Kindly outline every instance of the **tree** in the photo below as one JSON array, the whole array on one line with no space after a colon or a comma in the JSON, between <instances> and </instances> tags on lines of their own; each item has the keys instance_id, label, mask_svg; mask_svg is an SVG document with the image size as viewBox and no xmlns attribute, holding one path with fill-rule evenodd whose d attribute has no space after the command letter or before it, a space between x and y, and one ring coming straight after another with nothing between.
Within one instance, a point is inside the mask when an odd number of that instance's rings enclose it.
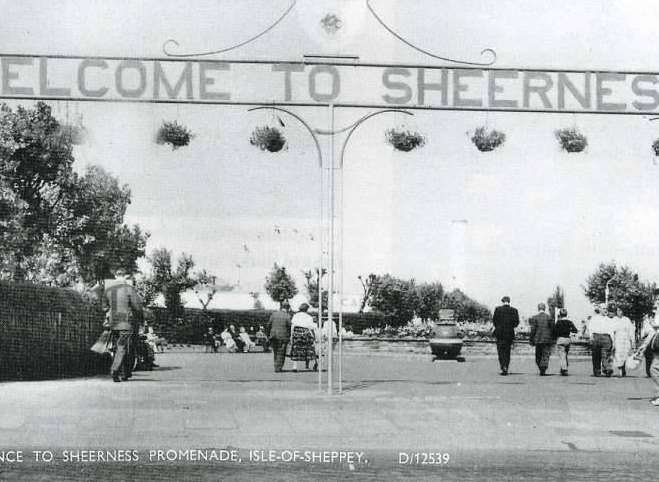
<instances>
[{"instance_id":1,"label":"tree","mask_svg":"<svg viewBox=\"0 0 659 482\"><path fill-rule=\"evenodd\" d=\"M286 272L286 268L275 263L271 272L266 278L264 288L273 301L278 302L280 305L285 301L292 299L298 292L295 282L291 276Z\"/></svg>"},{"instance_id":2,"label":"tree","mask_svg":"<svg viewBox=\"0 0 659 482\"><path fill-rule=\"evenodd\" d=\"M557 285L554 290L552 294L547 300L547 305L550 315L552 319L556 319L555 313L556 309L560 309L565 308L564 293L561 287Z\"/></svg>"},{"instance_id":3,"label":"tree","mask_svg":"<svg viewBox=\"0 0 659 482\"><path fill-rule=\"evenodd\" d=\"M88 167L84 175L80 176L73 172L72 137L52 115L50 106L40 101L31 110L19 106L14 112L4 104L0 109L0 225L3 229L0 238L0 268L5 276L58 286L70 286L82 282L92 284L113 276L118 267L130 273L137 273L137 259L144 256L148 234L142 232L138 226L128 227L122 223L130 198L129 186L119 184L118 180L97 166Z\"/></svg>"},{"instance_id":4,"label":"tree","mask_svg":"<svg viewBox=\"0 0 659 482\"><path fill-rule=\"evenodd\" d=\"M253 309L256 310L263 310L264 308L263 304L262 303L259 298L260 298L260 293L258 292L251 292L248 294L252 297L253 301Z\"/></svg>"},{"instance_id":5,"label":"tree","mask_svg":"<svg viewBox=\"0 0 659 482\"><path fill-rule=\"evenodd\" d=\"M2 178L0 178L0 279L11 279L15 271L15 253L26 240L25 237L26 233L23 229L23 218L26 205L16 194Z\"/></svg>"},{"instance_id":6,"label":"tree","mask_svg":"<svg viewBox=\"0 0 659 482\"><path fill-rule=\"evenodd\" d=\"M312 270L302 271L305 278L305 287L310 305L315 308L318 308L319 304L319 298L318 294L319 290L319 282L321 277L319 267ZM323 310L328 309L328 290L324 289L322 291L322 304ZM323 267L322 272L322 278L327 274L327 270Z\"/></svg>"},{"instance_id":7,"label":"tree","mask_svg":"<svg viewBox=\"0 0 659 482\"><path fill-rule=\"evenodd\" d=\"M223 292L232 291L234 287L228 284L217 284L216 281L217 280L216 276L212 275L205 270L202 270L195 275L196 284L193 288L194 292L202 306L202 310L206 311L208 306L214 298L216 293Z\"/></svg>"},{"instance_id":8,"label":"tree","mask_svg":"<svg viewBox=\"0 0 659 482\"><path fill-rule=\"evenodd\" d=\"M68 214L61 227L63 244L74 252L79 264L81 274L84 280L90 282L99 282L112 276L117 269L122 268L130 275L138 272L137 260L144 256L148 233L143 233L138 226L129 227L123 224L125 213L130 202L131 194L128 185L120 185L118 179L97 166L89 166L83 176L72 186L70 194L64 200Z\"/></svg>"},{"instance_id":9,"label":"tree","mask_svg":"<svg viewBox=\"0 0 659 482\"><path fill-rule=\"evenodd\" d=\"M10 189L22 206L19 213L21 230L20 237L9 244L2 245L3 255L8 258L14 269L14 276L20 279L24 277L24 260L37 253L44 236L49 235L56 240L62 217L68 215L62 205L62 201L70 191L76 180L72 167L73 161L71 141L63 137L59 122L52 116L50 106L39 101L32 110L19 106L14 112L4 103L0 108L0 179L5 189Z\"/></svg>"},{"instance_id":10,"label":"tree","mask_svg":"<svg viewBox=\"0 0 659 482\"><path fill-rule=\"evenodd\" d=\"M389 324L396 325L404 325L413 319L418 300L415 283L413 279L409 280L405 280L393 277L389 273L382 276L378 276L374 284L369 300L369 305L375 310L383 312Z\"/></svg>"},{"instance_id":11,"label":"tree","mask_svg":"<svg viewBox=\"0 0 659 482\"><path fill-rule=\"evenodd\" d=\"M609 301L614 303L623 310L624 314L635 322L638 334L644 316L652 313L656 287L656 283L641 282L638 274L626 266L618 267L615 262L600 264L595 272L588 277L583 287L586 297L593 303L605 303L607 283L609 288Z\"/></svg>"},{"instance_id":12,"label":"tree","mask_svg":"<svg viewBox=\"0 0 659 482\"><path fill-rule=\"evenodd\" d=\"M194 292L202 306L202 310L205 311L217 292L217 288L215 284L216 280L215 276L211 275L205 270L197 274L197 282L193 288Z\"/></svg>"},{"instance_id":13,"label":"tree","mask_svg":"<svg viewBox=\"0 0 659 482\"><path fill-rule=\"evenodd\" d=\"M360 304L359 313L363 313L365 307L370 297L372 292L376 285L378 278L374 273L370 273L365 279L360 275L358 277L363 289L363 293L362 298Z\"/></svg>"},{"instance_id":14,"label":"tree","mask_svg":"<svg viewBox=\"0 0 659 482\"><path fill-rule=\"evenodd\" d=\"M166 308L175 316L181 316L183 305L181 298L182 293L198 284L198 279L192 275L192 269L195 264L191 256L182 253L174 270L172 266L172 253L164 248L154 250L148 259L151 265L151 271L149 275L138 282L137 286L144 299L152 301L158 293L163 295Z\"/></svg>"},{"instance_id":15,"label":"tree","mask_svg":"<svg viewBox=\"0 0 659 482\"><path fill-rule=\"evenodd\" d=\"M471 298L460 290L456 289L445 296L443 306L453 310L457 322L468 322L472 323L479 322L484 322L491 319L491 311L485 306Z\"/></svg>"},{"instance_id":16,"label":"tree","mask_svg":"<svg viewBox=\"0 0 659 482\"><path fill-rule=\"evenodd\" d=\"M439 319L439 311L442 305L444 294L443 286L439 283L435 282L433 283L423 283L417 286L417 294L418 304L415 311L417 316L424 321L431 320L431 319L435 320Z\"/></svg>"}]
</instances>

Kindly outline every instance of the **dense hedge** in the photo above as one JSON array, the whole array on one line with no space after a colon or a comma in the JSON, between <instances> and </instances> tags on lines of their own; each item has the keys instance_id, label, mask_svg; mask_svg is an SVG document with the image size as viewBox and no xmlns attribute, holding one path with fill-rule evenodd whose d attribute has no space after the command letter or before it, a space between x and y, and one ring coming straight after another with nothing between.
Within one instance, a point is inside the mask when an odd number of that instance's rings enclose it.
<instances>
[{"instance_id":1,"label":"dense hedge","mask_svg":"<svg viewBox=\"0 0 659 482\"><path fill-rule=\"evenodd\" d=\"M147 318L157 334L165 338L171 343L198 344L202 342L204 334L210 326L219 334L227 326L233 324L237 328L243 326L249 332L263 326L267 331L269 327L269 320L272 310L204 310L192 308L186 308L182 317L174 317L164 308L151 308ZM386 318L380 313L343 313L343 324L346 329L358 334L365 328L372 327L384 327ZM338 325L338 313L334 318Z\"/></svg>"},{"instance_id":2,"label":"dense hedge","mask_svg":"<svg viewBox=\"0 0 659 482\"><path fill-rule=\"evenodd\" d=\"M103 313L96 307L89 304L75 291L34 285L27 283L0 282L0 379L35 379L94 374L107 369L107 361L89 350L102 331Z\"/></svg>"}]
</instances>

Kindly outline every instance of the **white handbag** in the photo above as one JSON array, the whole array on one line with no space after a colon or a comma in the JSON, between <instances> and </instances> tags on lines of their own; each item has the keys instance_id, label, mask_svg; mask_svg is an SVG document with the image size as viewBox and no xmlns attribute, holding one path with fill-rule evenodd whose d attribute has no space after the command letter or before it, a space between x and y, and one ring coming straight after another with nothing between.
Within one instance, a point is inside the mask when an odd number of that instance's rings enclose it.
<instances>
[{"instance_id":1,"label":"white handbag","mask_svg":"<svg viewBox=\"0 0 659 482\"><path fill-rule=\"evenodd\" d=\"M635 356L635 353L631 353L627 358L625 364L625 369L631 371L636 370L641 364L641 360Z\"/></svg>"}]
</instances>

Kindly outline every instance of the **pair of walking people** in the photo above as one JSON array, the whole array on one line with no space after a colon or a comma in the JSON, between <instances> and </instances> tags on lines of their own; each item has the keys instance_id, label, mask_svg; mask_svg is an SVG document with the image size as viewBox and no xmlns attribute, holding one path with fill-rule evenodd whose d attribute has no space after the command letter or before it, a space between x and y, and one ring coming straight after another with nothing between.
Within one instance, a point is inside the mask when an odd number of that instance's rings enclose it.
<instances>
[{"instance_id":1,"label":"pair of walking people","mask_svg":"<svg viewBox=\"0 0 659 482\"><path fill-rule=\"evenodd\" d=\"M616 367L622 377L626 376L626 360L633 350L635 331L635 327L629 318L625 316L620 308L610 304L607 308L607 317L602 312L602 307L595 307L595 312L592 316L588 327L590 334L593 371L593 375L597 377L603 374L608 377L612 375Z\"/></svg>"},{"instance_id":2,"label":"pair of walking people","mask_svg":"<svg viewBox=\"0 0 659 482\"><path fill-rule=\"evenodd\" d=\"M315 347L319 334L312 316L307 313L309 305L302 302L297 313L291 318L289 313L290 307L288 301L281 302L280 310L271 315L269 338L274 357L274 372L281 372L285 361L287 346L291 343L290 357L293 362L293 371L297 371L297 361L304 361L307 369L310 362L314 362L313 370L318 370L317 356Z\"/></svg>"},{"instance_id":3,"label":"pair of walking people","mask_svg":"<svg viewBox=\"0 0 659 482\"><path fill-rule=\"evenodd\" d=\"M538 313L529 319L530 332L529 341L532 346L535 346L535 360L541 376L545 376L549 365L549 362L554 344L556 344L560 362L560 373L563 377L568 375L568 369L569 365L568 356L571 343L571 334L578 331L573 322L567 319L567 310L561 308L559 312L559 319L555 322L553 318L546 312L546 305L543 303L538 303Z\"/></svg>"}]
</instances>

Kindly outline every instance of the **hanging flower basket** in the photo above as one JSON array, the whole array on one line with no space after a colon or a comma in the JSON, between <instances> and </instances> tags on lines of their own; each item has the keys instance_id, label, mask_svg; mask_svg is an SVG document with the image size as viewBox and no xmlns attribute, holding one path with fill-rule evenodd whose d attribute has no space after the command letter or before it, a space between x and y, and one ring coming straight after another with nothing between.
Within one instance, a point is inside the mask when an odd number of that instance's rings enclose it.
<instances>
[{"instance_id":1,"label":"hanging flower basket","mask_svg":"<svg viewBox=\"0 0 659 482\"><path fill-rule=\"evenodd\" d=\"M652 148L655 154L655 156L659 156L659 139L658 139L654 141L652 145Z\"/></svg>"},{"instance_id":2,"label":"hanging flower basket","mask_svg":"<svg viewBox=\"0 0 659 482\"><path fill-rule=\"evenodd\" d=\"M160 145L165 144L170 144L173 151L181 147L189 145L190 141L194 137L193 133L184 126L174 121L164 122L163 123L158 130L156 136L156 143Z\"/></svg>"},{"instance_id":3,"label":"hanging flower basket","mask_svg":"<svg viewBox=\"0 0 659 482\"><path fill-rule=\"evenodd\" d=\"M261 127L256 127L252 133L250 140L250 144L254 145L262 150L266 150L273 153L281 151L286 144L286 139L279 129L275 127L265 126Z\"/></svg>"},{"instance_id":4,"label":"hanging flower basket","mask_svg":"<svg viewBox=\"0 0 659 482\"><path fill-rule=\"evenodd\" d=\"M62 124L60 127L60 132L63 138L67 140L70 144L77 145L81 145L85 143L87 138L87 131L85 127L81 125L77 124Z\"/></svg>"},{"instance_id":5,"label":"hanging flower basket","mask_svg":"<svg viewBox=\"0 0 659 482\"><path fill-rule=\"evenodd\" d=\"M417 131L412 131L401 127L399 128L392 128L386 131L385 134L386 141L399 151L408 152L418 147L422 147L425 143L425 137Z\"/></svg>"},{"instance_id":6,"label":"hanging flower basket","mask_svg":"<svg viewBox=\"0 0 659 482\"><path fill-rule=\"evenodd\" d=\"M555 135L564 150L569 153L576 153L581 152L586 148L588 144L586 136L581 133L575 126L571 128L563 128L555 131Z\"/></svg>"},{"instance_id":7,"label":"hanging flower basket","mask_svg":"<svg viewBox=\"0 0 659 482\"><path fill-rule=\"evenodd\" d=\"M488 131L485 127L480 127L475 130L471 140L480 152L488 152L492 151L504 143L506 138L505 133L493 129Z\"/></svg>"}]
</instances>

